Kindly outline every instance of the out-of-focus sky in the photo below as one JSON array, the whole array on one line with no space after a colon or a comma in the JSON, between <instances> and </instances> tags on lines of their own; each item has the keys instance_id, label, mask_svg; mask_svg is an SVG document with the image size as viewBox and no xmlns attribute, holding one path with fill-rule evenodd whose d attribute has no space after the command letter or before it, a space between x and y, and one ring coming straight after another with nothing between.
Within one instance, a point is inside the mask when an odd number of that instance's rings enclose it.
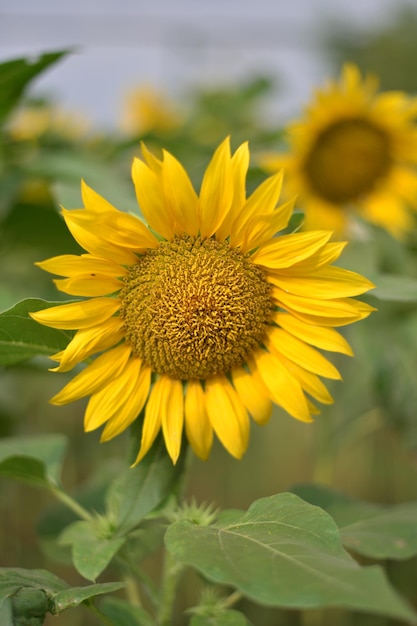
<instances>
[{"instance_id":1,"label":"out-of-focus sky","mask_svg":"<svg viewBox=\"0 0 417 626\"><path fill-rule=\"evenodd\" d=\"M134 85L150 84L174 97L183 97L194 84L212 86L237 83L258 73L280 78L279 115L287 117L297 113L315 85L320 84L329 72L330 67L319 47L319 34L332 18L362 30L373 23L384 23L399 4L398 0L147 0L14 0L0 0L0 60L57 49L73 48L77 51L48 72L34 84L35 91L52 93L65 108L85 113L95 125L116 125L120 117L123 94ZM402 0L402 4L417 6L417 0Z\"/></svg>"}]
</instances>

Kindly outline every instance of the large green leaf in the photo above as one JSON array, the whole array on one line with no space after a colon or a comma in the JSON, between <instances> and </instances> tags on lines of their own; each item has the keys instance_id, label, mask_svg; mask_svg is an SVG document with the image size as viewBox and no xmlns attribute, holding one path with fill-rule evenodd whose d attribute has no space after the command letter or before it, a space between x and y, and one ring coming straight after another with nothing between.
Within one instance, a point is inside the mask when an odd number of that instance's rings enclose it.
<instances>
[{"instance_id":1,"label":"large green leaf","mask_svg":"<svg viewBox=\"0 0 417 626\"><path fill-rule=\"evenodd\" d=\"M340 607L366 612L386 615L412 623L416 622L417 616L389 585L382 570L378 566L360 567L342 547L337 527L331 517L321 509L305 502L293 494L285 493L255 501L247 512L227 523L222 523L221 517L216 525L205 527L198 526L189 521L178 521L169 527L166 534L166 544L175 559L195 567L212 581L232 585L254 601L270 606L295 608Z\"/></svg>"},{"instance_id":2,"label":"large green leaf","mask_svg":"<svg viewBox=\"0 0 417 626\"><path fill-rule=\"evenodd\" d=\"M39 299L30 298L22 301L0 314L0 365L11 365L19 363L40 355L50 356L65 348L74 334L72 331L64 331L46 327L36 322L29 316L29 312L34 312L60 304L65 302L50 302Z\"/></svg>"},{"instance_id":3,"label":"large green leaf","mask_svg":"<svg viewBox=\"0 0 417 626\"><path fill-rule=\"evenodd\" d=\"M125 542L125 537L114 538L110 536L108 538L98 524L98 519L91 522L85 521L77 521L73 523L62 532L59 540L62 545L70 545L72 549L72 554L74 566L80 574L89 580L95 581L97 577L106 567Z\"/></svg>"},{"instance_id":4,"label":"large green leaf","mask_svg":"<svg viewBox=\"0 0 417 626\"><path fill-rule=\"evenodd\" d=\"M0 440L0 476L17 479L33 485L48 487L59 484L63 459L67 444L66 436L58 434L46 434L48 435L26 437L4 438Z\"/></svg>"},{"instance_id":5,"label":"large green leaf","mask_svg":"<svg viewBox=\"0 0 417 626\"><path fill-rule=\"evenodd\" d=\"M166 451L165 443L160 437L145 458L140 464L133 468L129 468L118 476L110 486L107 498L107 515L116 529L116 535L126 534L132 529L150 512L160 505L172 491L172 487L181 475L183 470L184 455L182 455L178 463L174 466Z\"/></svg>"},{"instance_id":6,"label":"large green leaf","mask_svg":"<svg viewBox=\"0 0 417 626\"><path fill-rule=\"evenodd\" d=\"M30 81L47 68L62 58L69 51L59 51L41 55L36 59L26 58L22 58L4 62L0 66L0 126L7 116L17 104L25 89Z\"/></svg>"},{"instance_id":7,"label":"large green leaf","mask_svg":"<svg viewBox=\"0 0 417 626\"><path fill-rule=\"evenodd\" d=\"M417 555L417 502L411 502L392 507L388 509L384 508L374 515L340 528L342 542L348 548L360 554L377 559L406 559Z\"/></svg>"},{"instance_id":8,"label":"large green leaf","mask_svg":"<svg viewBox=\"0 0 417 626\"><path fill-rule=\"evenodd\" d=\"M417 555L417 502L410 502L387 507L360 501L324 487L315 485L301 485L292 490L305 500L315 505L320 506L330 514L339 526L342 542L346 548L362 555L375 559L406 559Z\"/></svg>"}]
</instances>

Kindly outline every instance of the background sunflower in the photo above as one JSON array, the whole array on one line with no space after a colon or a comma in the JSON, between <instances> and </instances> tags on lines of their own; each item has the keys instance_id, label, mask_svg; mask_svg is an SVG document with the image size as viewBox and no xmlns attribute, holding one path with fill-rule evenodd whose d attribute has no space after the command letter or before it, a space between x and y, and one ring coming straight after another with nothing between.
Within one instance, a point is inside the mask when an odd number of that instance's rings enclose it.
<instances>
[{"instance_id":1,"label":"background sunflower","mask_svg":"<svg viewBox=\"0 0 417 626\"><path fill-rule=\"evenodd\" d=\"M287 173L288 194L298 193L300 206L306 211L305 228L328 228L340 234L349 232L355 215L384 228L396 237L403 237L413 228L414 218L412 211L417 209L417 127L415 123L417 112L417 101L400 92L377 92L377 79L372 76L362 78L356 65L346 64L338 81L329 81L326 86L316 91L311 101L306 105L304 115L287 127L289 152L265 157L262 163L269 169L284 167Z\"/></svg>"}]
</instances>

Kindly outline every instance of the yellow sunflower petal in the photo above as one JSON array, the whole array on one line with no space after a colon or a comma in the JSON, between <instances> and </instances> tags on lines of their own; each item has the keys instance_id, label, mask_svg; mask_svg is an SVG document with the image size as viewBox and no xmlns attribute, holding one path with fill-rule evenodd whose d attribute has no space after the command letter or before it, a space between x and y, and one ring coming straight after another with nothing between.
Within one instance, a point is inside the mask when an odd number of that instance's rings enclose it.
<instances>
[{"instance_id":1,"label":"yellow sunflower petal","mask_svg":"<svg viewBox=\"0 0 417 626\"><path fill-rule=\"evenodd\" d=\"M280 406L296 419L306 422L311 422L312 420L305 397L300 384L290 373L275 354L272 354L259 349L253 356L249 363L251 371L257 370L265 386L268 390L273 401Z\"/></svg>"},{"instance_id":2,"label":"yellow sunflower petal","mask_svg":"<svg viewBox=\"0 0 417 626\"><path fill-rule=\"evenodd\" d=\"M162 413L166 404L167 400L166 396L170 389L170 379L166 376L159 376L150 392L148 401L146 405L145 414L142 433L141 444L138 454L135 461L132 466L138 464L147 453L155 440L161 428L162 420Z\"/></svg>"},{"instance_id":3,"label":"yellow sunflower petal","mask_svg":"<svg viewBox=\"0 0 417 626\"><path fill-rule=\"evenodd\" d=\"M50 370L61 373L69 370L79 363L96 353L110 348L117 344L124 337L124 332L122 328L123 322L120 317L113 317L97 326L91 328L79 330L64 350L50 358L59 362L59 366Z\"/></svg>"},{"instance_id":4,"label":"yellow sunflower petal","mask_svg":"<svg viewBox=\"0 0 417 626\"><path fill-rule=\"evenodd\" d=\"M349 298L342 298L331 300L323 300L304 297L293 294L289 294L278 288L273 288L272 293L278 305L293 313L298 317L314 325L319 320L318 325L340 326L362 319L371 313L375 309L363 302L360 307L356 306L357 301Z\"/></svg>"},{"instance_id":5,"label":"yellow sunflower petal","mask_svg":"<svg viewBox=\"0 0 417 626\"><path fill-rule=\"evenodd\" d=\"M327 244L313 255L306 259L287 268L285 271L287 275L302 276L315 271L322 267L330 264L337 260L346 246L348 242L332 242ZM274 272L276 271L270 268L269 272ZM278 268L277 272L280 272Z\"/></svg>"},{"instance_id":6,"label":"yellow sunflower petal","mask_svg":"<svg viewBox=\"0 0 417 626\"><path fill-rule=\"evenodd\" d=\"M250 427L248 415L238 395L225 377L219 376L214 376L206 380L206 408L212 426L217 436L223 445L232 456L239 459L243 456L248 444Z\"/></svg>"},{"instance_id":7,"label":"yellow sunflower petal","mask_svg":"<svg viewBox=\"0 0 417 626\"><path fill-rule=\"evenodd\" d=\"M207 238L213 235L219 227L230 209L233 199L234 187L230 148L230 141L228 137L217 149L205 172L201 187L198 207L201 237Z\"/></svg>"},{"instance_id":8,"label":"yellow sunflower petal","mask_svg":"<svg viewBox=\"0 0 417 626\"><path fill-rule=\"evenodd\" d=\"M250 230L249 224L253 217L264 214L267 215L273 212L278 202L282 188L283 176L282 170L267 179L252 193L242 208L238 218L233 226L231 233L230 240L232 246L236 247L240 246L247 237Z\"/></svg>"},{"instance_id":9,"label":"yellow sunflower petal","mask_svg":"<svg viewBox=\"0 0 417 626\"><path fill-rule=\"evenodd\" d=\"M67 277L74 277L85 274L99 274L108 277L116 278L126 275L127 271L124 267L110 260L94 257L88 254L78 256L76 255L62 255L50 258L44 261L35 263L40 268L50 273Z\"/></svg>"},{"instance_id":10,"label":"yellow sunflower petal","mask_svg":"<svg viewBox=\"0 0 417 626\"><path fill-rule=\"evenodd\" d=\"M151 382L151 369L148 367L144 367L137 371L137 376L134 382L132 391L126 398L124 403L115 415L108 420L101 436L101 441L107 441L115 437L128 428L133 421L139 416L144 406L148 396Z\"/></svg>"},{"instance_id":11,"label":"yellow sunflower petal","mask_svg":"<svg viewBox=\"0 0 417 626\"><path fill-rule=\"evenodd\" d=\"M30 314L30 316L38 322L44 325L59 329L82 329L92 327L105 321L115 313L120 307L120 303L117 299L109 298L95 298L89 300L81 301L52 307L39 311Z\"/></svg>"},{"instance_id":12,"label":"yellow sunflower petal","mask_svg":"<svg viewBox=\"0 0 417 626\"><path fill-rule=\"evenodd\" d=\"M98 357L89 365L72 379L63 389L50 400L51 404L62 405L77 400L87 395L94 393L107 383L111 379L119 376L126 364L131 352L131 348L127 344L123 344L104 353Z\"/></svg>"},{"instance_id":13,"label":"yellow sunflower petal","mask_svg":"<svg viewBox=\"0 0 417 626\"><path fill-rule=\"evenodd\" d=\"M268 281L287 292L299 295L326 300L337 298L349 297L362 294L374 288L374 284L357 273L337 267L325 267L312 272L304 276L293 276L287 275L283 272L280 274L276 273L268 275Z\"/></svg>"},{"instance_id":14,"label":"yellow sunflower petal","mask_svg":"<svg viewBox=\"0 0 417 626\"><path fill-rule=\"evenodd\" d=\"M332 232L322 231L314 231L310 233L299 233L281 236L271 241L263 246L250 257L254 263L264 266L268 268L277 269L287 268L301 261L310 257L326 244L330 238Z\"/></svg>"},{"instance_id":15,"label":"yellow sunflower petal","mask_svg":"<svg viewBox=\"0 0 417 626\"><path fill-rule=\"evenodd\" d=\"M213 436L213 430L206 411L205 404L204 393L200 381L196 380L189 380L187 387L184 409L185 411L185 427L187 439L196 455L203 460L207 460L212 446Z\"/></svg>"},{"instance_id":16,"label":"yellow sunflower petal","mask_svg":"<svg viewBox=\"0 0 417 626\"><path fill-rule=\"evenodd\" d=\"M273 318L276 324L303 341L321 349L329 351L334 351L353 356L352 349L346 340L339 332L332 328L312 325L305 322L287 313L281 312L276 312Z\"/></svg>"},{"instance_id":17,"label":"yellow sunflower petal","mask_svg":"<svg viewBox=\"0 0 417 626\"><path fill-rule=\"evenodd\" d=\"M198 205L198 197L186 172L182 165L169 153L164 150L164 156L162 172L162 182L165 195L175 222L175 233L179 235L186 233L192 236L197 236L199 229L199 225L197 209Z\"/></svg>"},{"instance_id":18,"label":"yellow sunflower petal","mask_svg":"<svg viewBox=\"0 0 417 626\"><path fill-rule=\"evenodd\" d=\"M96 214L90 213L84 209L78 210L70 210L62 209L62 214L67 226L75 240L78 242L80 246L92 255L102 258L108 258L119 264L128 265L135 263L137 259L136 255L130 250L112 243L111 242L114 232L111 224L111 220L106 222L102 217L99 230L97 227L98 218Z\"/></svg>"},{"instance_id":19,"label":"yellow sunflower petal","mask_svg":"<svg viewBox=\"0 0 417 626\"><path fill-rule=\"evenodd\" d=\"M232 175L234 191L232 203L229 211L216 232L216 238L220 241L227 239L233 230L232 225L236 219L240 214L241 209L246 201L246 177L249 165L249 151L248 142L244 142L236 151L232 157Z\"/></svg>"},{"instance_id":20,"label":"yellow sunflower petal","mask_svg":"<svg viewBox=\"0 0 417 626\"><path fill-rule=\"evenodd\" d=\"M183 386L181 380L172 379L168 378L170 387L166 395L165 401L161 408L162 414L162 429L168 453L174 464L177 462L181 448L182 435L184 419L184 407Z\"/></svg>"},{"instance_id":21,"label":"yellow sunflower petal","mask_svg":"<svg viewBox=\"0 0 417 626\"><path fill-rule=\"evenodd\" d=\"M263 245L268 241L278 232L287 225L294 208L294 199L279 207L275 212L265 215L260 215L255 217L248 223L244 238L241 245L242 252L247 252Z\"/></svg>"},{"instance_id":22,"label":"yellow sunflower petal","mask_svg":"<svg viewBox=\"0 0 417 626\"><path fill-rule=\"evenodd\" d=\"M269 331L265 344L267 348L279 357L283 355L288 359L296 363L305 369L323 377L339 380L341 379L340 373L321 353L301 340L290 334L281 328L274 328Z\"/></svg>"},{"instance_id":23,"label":"yellow sunflower petal","mask_svg":"<svg viewBox=\"0 0 417 626\"><path fill-rule=\"evenodd\" d=\"M84 206L87 210L97 214L102 214L107 212L112 214L120 212L102 196L94 190L83 180L81 182L81 193Z\"/></svg>"},{"instance_id":24,"label":"yellow sunflower petal","mask_svg":"<svg viewBox=\"0 0 417 626\"><path fill-rule=\"evenodd\" d=\"M392 234L395 238L402 239L412 229L414 221L412 216L397 193L386 190L384 193L375 193L363 203L362 213L366 219L383 228Z\"/></svg>"},{"instance_id":25,"label":"yellow sunflower petal","mask_svg":"<svg viewBox=\"0 0 417 626\"><path fill-rule=\"evenodd\" d=\"M105 387L92 395L87 406L84 421L84 428L87 433L94 430L103 424L122 410L127 400L134 391L138 379L138 375L142 365L142 360L135 358L131 358L125 367L123 371L117 378L113 378Z\"/></svg>"},{"instance_id":26,"label":"yellow sunflower petal","mask_svg":"<svg viewBox=\"0 0 417 626\"><path fill-rule=\"evenodd\" d=\"M140 219L131 214L118 212L111 220L108 231L108 241L118 246L131 249L136 252L145 250L149 248L156 248L158 245L158 241L156 238Z\"/></svg>"},{"instance_id":27,"label":"yellow sunflower petal","mask_svg":"<svg viewBox=\"0 0 417 626\"><path fill-rule=\"evenodd\" d=\"M310 371L308 371L293 361L286 358L282 355L279 357L283 364L291 374L300 384L303 390L309 394L309 395L323 404L332 404L334 401L327 388L318 376Z\"/></svg>"},{"instance_id":28,"label":"yellow sunflower petal","mask_svg":"<svg viewBox=\"0 0 417 626\"><path fill-rule=\"evenodd\" d=\"M132 167L132 178L134 183L138 204L146 220L151 228L168 240L171 240L175 231L175 224L173 219L168 210L166 203L165 197L157 176L144 162L135 157Z\"/></svg>"},{"instance_id":29,"label":"yellow sunflower petal","mask_svg":"<svg viewBox=\"0 0 417 626\"><path fill-rule=\"evenodd\" d=\"M110 295L120 290L123 284L116 278L109 277L105 275L94 273L95 274L83 275L62 279L54 279L54 282L58 290L70 295L79 296L96 297Z\"/></svg>"},{"instance_id":30,"label":"yellow sunflower petal","mask_svg":"<svg viewBox=\"0 0 417 626\"><path fill-rule=\"evenodd\" d=\"M246 371L243 367L232 369L232 378L234 387L243 403L256 422L261 425L266 424L270 419L272 412L272 404L267 390L259 377Z\"/></svg>"},{"instance_id":31,"label":"yellow sunflower petal","mask_svg":"<svg viewBox=\"0 0 417 626\"><path fill-rule=\"evenodd\" d=\"M84 204L87 210L94 213L94 219L99 221L100 229L106 221L109 227L107 230L107 237L109 241L119 246L124 246L135 249L142 249L148 247L155 248L158 243L154 236L140 219L130 214L119 211L106 200L91 188L82 180L82 196Z\"/></svg>"},{"instance_id":32,"label":"yellow sunflower petal","mask_svg":"<svg viewBox=\"0 0 417 626\"><path fill-rule=\"evenodd\" d=\"M160 176L162 171L163 164L162 160L157 158L152 152L150 152L142 140L140 144L141 146L141 150L143 158L148 167L157 175Z\"/></svg>"}]
</instances>

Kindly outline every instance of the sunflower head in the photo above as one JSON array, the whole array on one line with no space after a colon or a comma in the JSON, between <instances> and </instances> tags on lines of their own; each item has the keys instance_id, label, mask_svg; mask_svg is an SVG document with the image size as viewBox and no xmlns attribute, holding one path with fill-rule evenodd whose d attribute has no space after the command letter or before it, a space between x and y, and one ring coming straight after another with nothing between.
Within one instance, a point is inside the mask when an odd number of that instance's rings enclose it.
<instances>
[{"instance_id":1,"label":"sunflower head","mask_svg":"<svg viewBox=\"0 0 417 626\"><path fill-rule=\"evenodd\" d=\"M372 75L363 79L354 65L345 65L339 81L331 81L322 89L317 91L302 117L288 127L289 152L284 155L271 155L263 161L267 169L281 167L285 161L289 190L297 190L306 213L306 228L326 227L341 233L347 232L355 213L387 230L397 237L403 236L414 224L409 209L417 209L417 127L415 120L417 113L417 99L412 99L399 92L377 92L378 83Z\"/></svg>"},{"instance_id":2,"label":"sunflower head","mask_svg":"<svg viewBox=\"0 0 417 626\"><path fill-rule=\"evenodd\" d=\"M59 290L82 299L31 314L38 322L47 326L78 331L65 350L51 357L58 363L55 371L67 371L89 357L96 356L51 401L60 405L90 395L85 415L85 428L88 432L105 424L101 439L108 440L126 429L140 415L143 420L141 444L136 461L142 460L161 430L173 463L178 459L184 433L198 457L207 459L215 433L230 454L240 459L249 441L250 415L259 425L268 422L274 402L295 418L309 423L318 410L314 402L329 403L333 401L320 377L341 378L335 367L320 353L320 349L351 354L350 346L334 328L365 318L373 308L353 297L373 287L371 283L358 274L333 266L345 244L329 243L331 233L324 231L280 235L291 217L293 202L278 205L282 182L281 173L269 177L248 198L244 189L250 154L246 143L231 155L229 139L218 147L205 173L198 195L180 163L166 151L160 161L143 148L144 160L134 159L132 174L138 200L147 225L136 216L119 211L86 185L82 185L84 209L62 211L66 224L86 254L58 256L37 264L43 269L62 277L54 280Z\"/></svg>"}]
</instances>

